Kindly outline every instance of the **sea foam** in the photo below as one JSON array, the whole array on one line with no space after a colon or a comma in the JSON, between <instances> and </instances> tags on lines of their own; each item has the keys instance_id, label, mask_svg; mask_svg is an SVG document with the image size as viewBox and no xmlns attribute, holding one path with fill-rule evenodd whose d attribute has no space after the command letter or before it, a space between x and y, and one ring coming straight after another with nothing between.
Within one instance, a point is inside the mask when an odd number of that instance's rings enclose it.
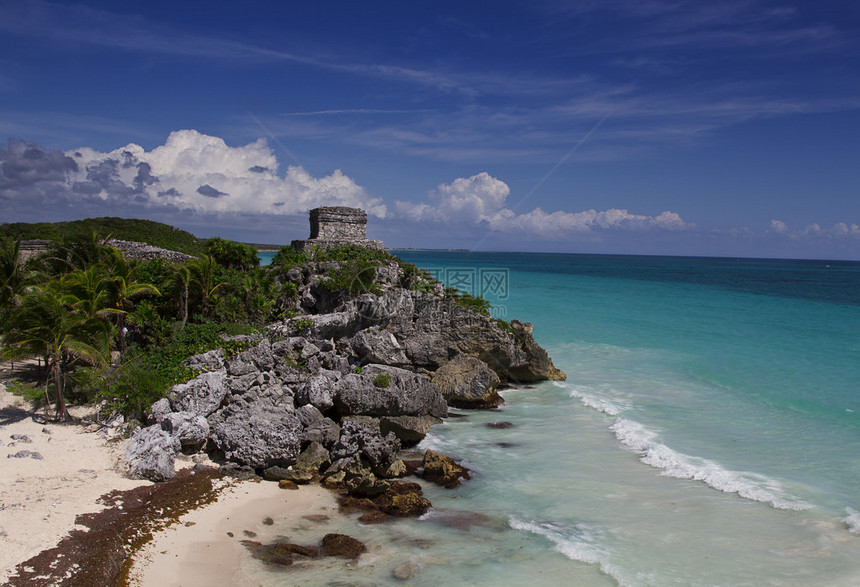
<instances>
[{"instance_id":1,"label":"sea foam","mask_svg":"<svg viewBox=\"0 0 860 587\"><path fill-rule=\"evenodd\" d=\"M509 520L509 525L512 529L529 532L546 538L554 544L555 550L572 560L597 565L603 573L611 577L620 585L629 585L624 579L620 570L609 564L609 553L598 544L597 532L595 528L582 524L570 527L550 521L537 522L533 521L524 521L511 516Z\"/></svg>"},{"instance_id":2,"label":"sea foam","mask_svg":"<svg viewBox=\"0 0 860 587\"><path fill-rule=\"evenodd\" d=\"M625 405L619 405L619 403L612 401L593 393L590 393L574 387L569 390L570 396L579 400L582 404L611 416L618 416L624 410L629 408Z\"/></svg>"},{"instance_id":3,"label":"sea foam","mask_svg":"<svg viewBox=\"0 0 860 587\"><path fill-rule=\"evenodd\" d=\"M661 470L663 475L684 479L700 481L717 490L728 493L735 493L744 498L769 504L776 509L801 510L808 509L812 506L786 492L778 481L756 473L732 471L725 468L714 461L677 452L659 441L658 435L638 422L619 417L610 428L620 442L641 455L641 462Z\"/></svg>"},{"instance_id":4,"label":"sea foam","mask_svg":"<svg viewBox=\"0 0 860 587\"><path fill-rule=\"evenodd\" d=\"M846 510L847 516L841 520L852 534L860 534L860 512L858 512L849 507Z\"/></svg>"}]
</instances>

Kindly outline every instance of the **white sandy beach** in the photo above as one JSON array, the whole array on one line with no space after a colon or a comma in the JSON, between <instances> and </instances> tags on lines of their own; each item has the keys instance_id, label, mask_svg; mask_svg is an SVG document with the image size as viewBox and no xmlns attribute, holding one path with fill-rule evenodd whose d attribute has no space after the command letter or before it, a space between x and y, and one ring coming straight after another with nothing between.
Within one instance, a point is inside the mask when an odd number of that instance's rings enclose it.
<instances>
[{"instance_id":1,"label":"white sandy beach","mask_svg":"<svg viewBox=\"0 0 860 587\"><path fill-rule=\"evenodd\" d=\"M125 478L119 461L126 440L107 440L95 430L79 424L65 425L35 421L33 411L26 400L9 392L0 383L0 567L0 585L8 579L16 565L54 546L74 528L77 515L104 510L98 498L113 490L128 490L150 482ZM306 486L297 491L285 490L270 482L236 482L225 480L223 489L214 503L188 513L175 524L154 534L155 538L134 556L131 585L241 585L240 559L251 556L240 541L250 538L265 541L276 537L274 528L314 526L305 516L337 517L337 505L333 495L319 486ZM43 459L8 457L23 450L38 453ZM74 407L69 410L77 417L89 415L86 407ZM12 435L25 435L31 442L12 439ZM272 518L273 525L263 523L266 517ZM177 467L193 464L177 461Z\"/></svg>"},{"instance_id":2,"label":"white sandy beach","mask_svg":"<svg viewBox=\"0 0 860 587\"><path fill-rule=\"evenodd\" d=\"M304 530L314 525L306 516L337 517L337 506L333 494L319 486L303 486L297 491L281 490L275 482L241 482L221 492L216 502L182 516L178 523L155 534L155 538L136 554L130 575L130 584L142 587L163 587L203 585L209 586L250 584L240 569L240 561L252 557L241 540L270 541L277 537L276 530L290 527ZM265 523L266 518L270 518L270 524Z\"/></svg>"},{"instance_id":3,"label":"white sandy beach","mask_svg":"<svg viewBox=\"0 0 860 587\"><path fill-rule=\"evenodd\" d=\"M34 421L31 408L24 399L9 392L0 383L0 542L0 583L4 583L16 565L55 545L75 527L76 515L105 509L97 501L99 497L115 489L124 491L150 482L127 479L117 467L124 442L106 440L96 432L79 425L44 424ZM24 450L40 454L42 459L8 457ZM71 408L73 415L80 417L85 415L87 408ZM11 435L25 435L30 441L13 440Z\"/></svg>"}]
</instances>

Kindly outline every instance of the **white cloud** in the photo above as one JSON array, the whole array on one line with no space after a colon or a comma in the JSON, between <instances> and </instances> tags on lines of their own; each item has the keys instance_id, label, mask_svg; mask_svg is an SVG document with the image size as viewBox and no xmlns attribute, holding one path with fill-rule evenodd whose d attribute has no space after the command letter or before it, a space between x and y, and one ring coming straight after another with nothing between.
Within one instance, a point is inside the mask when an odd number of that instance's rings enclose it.
<instances>
[{"instance_id":1,"label":"white cloud","mask_svg":"<svg viewBox=\"0 0 860 587\"><path fill-rule=\"evenodd\" d=\"M853 223L838 222L831 228L823 227L817 223L810 224L803 228L791 230L785 222L775 219L771 221L770 228L768 232L788 237L795 240L808 239L826 240L845 239L855 238L860 240L860 225Z\"/></svg>"},{"instance_id":2,"label":"white cloud","mask_svg":"<svg viewBox=\"0 0 860 587\"><path fill-rule=\"evenodd\" d=\"M172 132L165 143L147 152L139 145L131 144L107 153L85 148L65 152L49 152L32 143L11 144L0 159L2 196L10 205L32 203L35 197L47 205L73 207L100 207L103 213L122 213L131 208L138 210L161 210L168 209L204 214L227 213L282 215L296 214L321 205L337 205L361 207L376 216L385 217L386 208L380 199L372 197L352 179L339 170L318 179L299 166L290 166L283 177L278 174L278 160L264 138L240 147L230 147L221 138L205 135L192 129Z\"/></svg>"},{"instance_id":3,"label":"white cloud","mask_svg":"<svg viewBox=\"0 0 860 587\"><path fill-rule=\"evenodd\" d=\"M451 225L484 225L492 231L514 231L554 239L563 239L570 236L604 230L683 230L693 228L692 224L687 223L675 212L666 211L656 216L637 215L621 209L610 209L603 211L590 210L578 212L555 211L548 213L538 207L527 213L519 214L504 206L511 190L506 183L483 172L468 178L458 178L449 184L442 184L429 193L430 203L395 202L395 214L411 221L445 223Z\"/></svg>"},{"instance_id":4,"label":"white cloud","mask_svg":"<svg viewBox=\"0 0 860 587\"><path fill-rule=\"evenodd\" d=\"M782 234L788 232L788 228L785 222L781 221L782 220L772 219L770 225L769 232Z\"/></svg>"}]
</instances>

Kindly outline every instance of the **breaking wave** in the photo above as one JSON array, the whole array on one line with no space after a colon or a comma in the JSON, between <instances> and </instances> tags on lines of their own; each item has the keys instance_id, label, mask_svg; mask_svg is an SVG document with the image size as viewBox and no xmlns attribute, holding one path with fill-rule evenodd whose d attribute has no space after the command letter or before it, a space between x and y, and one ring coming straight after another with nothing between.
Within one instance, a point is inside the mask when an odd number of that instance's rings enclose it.
<instances>
[{"instance_id":1,"label":"breaking wave","mask_svg":"<svg viewBox=\"0 0 860 587\"><path fill-rule=\"evenodd\" d=\"M733 471L726 469L714 461L677 452L660 442L656 433L635 421L619 417L610 428L621 443L640 454L642 462L661 470L663 475L684 479L689 479L703 482L713 488L726 493L735 493L744 498L769 504L776 509L799 510L810 509L811 505L786 492L778 481L756 473Z\"/></svg>"}]
</instances>

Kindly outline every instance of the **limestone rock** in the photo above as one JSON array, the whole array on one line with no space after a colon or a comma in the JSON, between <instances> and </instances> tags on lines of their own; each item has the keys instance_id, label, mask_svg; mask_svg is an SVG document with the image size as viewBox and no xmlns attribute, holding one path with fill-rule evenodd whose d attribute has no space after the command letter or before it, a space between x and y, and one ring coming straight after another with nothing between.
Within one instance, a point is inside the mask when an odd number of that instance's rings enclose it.
<instances>
[{"instance_id":1,"label":"limestone rock","mask_svg":"<svg viewBox=\"0 0 860 587\"><path fill-rule=\"evenodd\" d=\"M312 404L307 404L295 409L295 414L299 419L303 427L307 427L316 422L324 419L324 415Z\"/></svg>"},{"instance_id":2,"label":"limestone rock","mask_svg":"<svg viewBox=\"0 0 860 587\"><path fill-rule=\"evenodd\" d=\"M396 481L391 483L390 489L384 494L373 501L381 511L389 515L399 517L417 517L426 513L432 505L422 494L421 486L416 483L408 483Z\"/></svg>"},{"instance_id":3,"label":"limestone rock","mask_svg":"<svg viewBox=\"0 0 860 587\"><path fill-rule=\"evenodd\" d=\"M229 462L222 465L218 468L220 474L239 480L246 480L259 481L259 477L254 469L246 465L241 465L231 462Z\"/></svg>"},{"instance_id":4,"label":"limestone rock","mask_svg":"<svg viewBox=\"0 0 860 587\"><path fill-rule=\"evenodd\" d=\"M175 474L175 458L181 448L180 440L172 436L158 425L155 425L139 429L128 443L124 452L124 457L128 465L128 474L131 478L146 479L157 482L167 481L173 478Z\"/></svg>"},{"instance_id":5,"label":"limestone rock","mask_svg":"<svg viewBox=\"0 0 860 587\"><path fill-rule=\"evenodd\" d=\"M211 371L220 369L224 367L224 350L219 348L200 354L189 357L184 363L191 369L206 371Z\"/></svg>"},{"instance_id":6,"label":"limestone rock","mask_svg":"<svg viewBox=\"0 0 860 587\"><path fill-rule=\"evenodd\" d=\"M336 556L344 558L357 558L368 550L362 542L347 535L333 533L325 535L322 542L321 553L324 556Z\"/></svg>"},{"instance_id":7,"label":"limestone rock","mask_svg":"<svg viewBox=\"0 0 860 587\"><path fill-rule=\"evenodd\" d=\"M408 561L397 566L393 571L393 576L399 580L407 580L413 577L419 569L418 564Z\"/></svg>"},{"instance_id":8,"label":"limestone rock","mask_svg":"<svg viewBox=\"0 0 860 587\"><path fill-rule=\"evenodd\" d=\"M401 367L409 364L408 358L397 340L391 332L373 327L360 331L351 338L350 343L353 350L363 363L373 363Z\"/></svg>"},{"instance_id":9,"label":"limestone rock","mask_svg":"<svg viewBox=\"0 0 860 587\"><path fill-rule=\"evenodd\" d=\"M160 422L161 428L173 437L177 438L180 442L182 452L195 452L201 449L209 436L210 428L206 418L195 413L186 411L167 414Z\"/></svg>"},{"instance_id":10,"label":"limestone rock","mask_svg":"<svg viewBox=\"0 0 860 587\"><path fill-rule=\"evenodd\" d=\"M272 369L274 365L274 360L271 345L268 339L264 339L258 344L240 353L227 362L227 371L230 375L237 376L245 375L249 373L268 371Z\"/></svg>"},{"instance_id":11,"label":"limestone rock","mask_svg":"<svg viewBox=\"0 0 860 587\"><path fill-rule=\"evenodd\" d=\"M380 430L384 435L393 432L401 442L402 446L406 447L415 445L423 439L433 425L441 423L442 419L434 416L427 415L423 416L386 416L381 418L379 426Z\"/></svg>"},{"instance_id":12,"label":"limestone rock","mask_svg":"<svg viewBox=\"0 0 860 587\"><path fill-rule=\"evenodd\" d=\"M328 418L324 418L321 420L317 420L305 426L301 437L302 443L311 442L317 442L327 448L331 448L338 440L340 436L340 427L332 420Z\"/></svg>"},{"instance_id":13,"label":"limestone rock","mask_svg":"<svg viewBox=\"0 0 860 587\"><path fill-rule=\"evenodd\" d=\"M171 413L172 410L169 399L165 397L153 403L147 415L147 422L149 425L160 424L164 417Z\"/></svg>"},{"instance_id":14,"label":"limestone rock","mask_svg":"<svg viewBox=\"0 0 860 587\"><path fill-rule=\"evenodd\" d=\"M341 417L353 414L376 416L422 416L427 415L442 417L447 416L447 406L440 390L425 376L394 367L378 365L369 365L363 369L362 374L350 373L339 380L336 389L335 404ZM379 375L386 381L386 386L379 386Z\"/></svg>"},{"instance_id":15,"label":"limestone rock","mask_svg":"<svg viewBox=\"0 0 860 587\"><path fill-rule=\"evenodd\" d=\"M331 463L331 456L328 450L321 444L317 442L311 442L300 454L294 467L296 469L317 472Z\"/></svg>"},{"instance_id":16,"label":"limestone rock","mask_svg":"<svg viewBox=\"0 0 860 587\"><path fill-rule=\"evenodd\" d=\"M424 469L424 478L437 484L448 488L452 488L458 486L461 478L468 480L470 478L468 469L457 464L451 457L428 449L425 454L423 463Z\"/></svg>"},{"instance_id":17,"label":"limestone rock","mask_svg":"<svg viewBox=\"0 0 860 587\"><path fill-rule=\"evenodd\" d=\"M175 385L168 396L171 405L174 411L187 411L207 417L218 409L226 396L228 390L225 380L226 372L223 368L216 371L204 373L187 383Z\"/></svg>"},{"instance_id":18,"label":"limestone rock","mask_svg":"<svg viewBox=\"0 0 860 587\"><path fill-rule=\"evenodd\" d=\"M392 330L413 366L433 370L437 369L458 353L478 357L497 373L502 381L529 382L547 379L559 380L565 378L564 373L555 368L545 351L534 342L531 325L514 320L506 327L491 318L474 313L450 299L443 299L435 295L409 292L413 299L414 310L411 315L392 316L386 320L388 328Z\"/></svg>"},{"instance_id":19,"label":"limestone rock","mask_svg":"<svg viewBox=\"0 0 860 587\"><path fill-rule=\"evenodd\" d=\"M346 421L342 426L340 438L331 451L332 458L337 460L355 456L367 459L373 471L385 471L393 462L396 458L396 454L400 449L400 443L394 435L390 433L384 437L376 430L368 428L354 422Z\"/></svg>"},{"instance_id":20,"label":"limestone rock","mask_svg":"<svg viewBox=\"0 0 860 587\"><path fill-rule=\"evenodd\" d=\"M270 481L290 481L298 485L308 484L314 480L315 476L313 472L305 470L298 470L291 468L286 468L275 466L264 469L263 478Z\"/></svg>"},{"instance_id":21,"label":"limestone rock","mask_svg":"<svg viewBox=\"0 0 860 587\"><path fill-rule=\"evenodd\" d=\"M301 424L298 418L283 406L266 399L251 402L239 401L232 403L224 409L218 422L213 428L212 439L228 460L258 468L273 466L288 466L296 462L300 447Z\"/></svg>"},{"instance_id":22,"label":"limestone rock","mask_svg":"<svg viewBox=\"0 0 860 587\"><path fill-rule=\"evenodd\" d=\"M12 454L7 455L7 458L29 458L37 460L43 460L43 456L39 453L34 451L22 450Z\"/></svg>"},{"instance_id":23,"label":"limestone rock","mask_svg":"<svg viewBox=\"0 0 860 587\"><path fill-rule=\"evenodd\" d=\"M448 405L463 408L492 408L501 404L505 401L499 396L496 390L500 382L498 375L479 359L461 354L455 357L438 369L431 379L432 383L441 389Z\"/></svg>"},{"instance_id":24,"label":"limestone rock","mask_svg":"<svg viewBox=\"0 0 860 587\"><path fill-rule=\"evenodd\" d=\"M296 387L296 402L298 405L311 404L323 412L335 404L332 397L336 382L341 376L339 372L320 369L316 374L311 377L305 382Z\"/></svg>"}]
</instances>

